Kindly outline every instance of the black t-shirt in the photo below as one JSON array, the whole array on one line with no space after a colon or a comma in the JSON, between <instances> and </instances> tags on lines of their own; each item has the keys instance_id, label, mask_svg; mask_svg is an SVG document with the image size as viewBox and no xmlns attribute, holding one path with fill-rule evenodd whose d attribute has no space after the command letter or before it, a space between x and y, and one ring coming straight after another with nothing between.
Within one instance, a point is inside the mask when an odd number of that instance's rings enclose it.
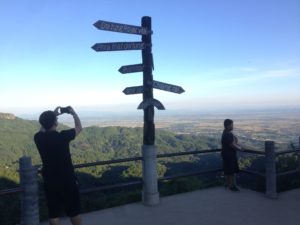
<instances>
[{"instance_id":1,"label":"black t-shirt","mask_svg":"<svg viewBox=\"0 0 300 225\"><path fill-rule=\"evenodd\" d=\"M74 139L76 135L75 129L70 129L68 130L64 130L60 132L54 131L39 132L35 134L34 139L35 143L37 147L42 160L43 166L42 174L45 182L51 183L73 181L75 178L74 168L72 163L69 146L70 141Z\"/></svg>"},{"instance_id":2,"label":"black t-shirt","mask_svg":"<svg viewBox=\"0 0 300 225\"><path fill-rule=\"evenodd\" d=\"M222 136L222 152L226 154L226 153L229 154L236 153L236 151L232 146L231 148L231 144L234 142L234 137L231 131L224 130Z\"/></svg>"}]
</instances>

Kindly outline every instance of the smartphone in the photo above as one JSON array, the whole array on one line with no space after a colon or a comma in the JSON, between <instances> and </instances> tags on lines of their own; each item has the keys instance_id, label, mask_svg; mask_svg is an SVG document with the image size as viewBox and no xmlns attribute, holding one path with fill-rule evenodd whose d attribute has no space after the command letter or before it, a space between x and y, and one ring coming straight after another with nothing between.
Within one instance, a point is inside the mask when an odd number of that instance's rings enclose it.
<instances>
[{"instance_id":1,"label":"smartphone","mask_svg":"<svg viewBox=\"0 0 300 225\"><path fill-rule=\"evenodd\" d=\"M61 114L66 113L68 113L69 115L70 111L69 108L70 110L70 106L66 107L60 107L59 113Z\"/></svg>"}]
</instances>

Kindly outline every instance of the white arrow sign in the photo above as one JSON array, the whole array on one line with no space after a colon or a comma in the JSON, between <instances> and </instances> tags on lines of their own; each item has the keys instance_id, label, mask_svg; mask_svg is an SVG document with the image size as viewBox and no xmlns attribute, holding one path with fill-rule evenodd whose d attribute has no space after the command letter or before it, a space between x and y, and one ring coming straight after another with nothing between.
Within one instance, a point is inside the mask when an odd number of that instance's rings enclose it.
<instances>
[{"instance_id":1,"label":"white arrow sign","mask_svg":"<svg viewBox=\"0 0 300 225\"><path fill-rule=\"evenodd\" d=\"M182 87L178 86L165 83L157 81L153 81L152 85L153 87L154 88L167 91L176 93L180 94L184 92L185 91Z\"/></svg>"},{"instance_id":2,"label":"white arrow sign","mask_svg":"<svg viewBox=\"0 0 300 225\"><path fill-rule=\"evenodd\" d=\"M97 43L91 47L97 52L108 51L113 51L130 50L140 50L144 49L145 46L143 42L112 42L108 43Z\"/></svg>"},{"instance_id":3,"label":"white arrow sign","mask_svg":"<svg viewBox=\"0 0 300 225\"><path fill-rule=\"evenodd\" d=\"M144 88L142 87L144 86L134 86L132 87L128 87L123 90L123 93L127 95L134 94L138 94L143 93Z\"/></svg>"},{"instance_id":4,"label":"white arrow sign","mask_svg":"<svg viewBox=\"0 0 300 225\"><path fill-rule=\"evenodd\" d=\"M135 64L133 65L129 65L120 67L119 72L123 74L129 73L142 72L143 70L143 64Z\"/></svg>"},{"instance_id":5,"label":"white arrow sign","mask_svg":"<svg viewBox=\"0 0 300 225\"><path fill-rule=\"evenodd\" d=\"M138 26L123 24L111 22L99 20L93 25L97 28L101 30L111 31L116 32L132 34L143 35L151 34L152 32L153 31L148 31L146 28Z\"/></svg>"}]
</instances>

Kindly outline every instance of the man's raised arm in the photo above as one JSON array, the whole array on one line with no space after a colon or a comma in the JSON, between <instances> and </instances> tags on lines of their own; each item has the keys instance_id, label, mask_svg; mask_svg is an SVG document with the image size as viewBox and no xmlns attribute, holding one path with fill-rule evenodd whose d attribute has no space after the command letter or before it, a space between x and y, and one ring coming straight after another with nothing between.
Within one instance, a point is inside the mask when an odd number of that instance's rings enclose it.
<instances>
[{"instance_id":1,"label":"man's raised arm","mask_svg":"<svg viewBox=\"0 0 300 225\"><path fill-rule=\"evenodd\" d=\"M78 116L72 107L71 106L69 110L71 115L73 116L75 125L76 136L81 132L82 128L81 122Z\"/></svg>"}]
</instances>

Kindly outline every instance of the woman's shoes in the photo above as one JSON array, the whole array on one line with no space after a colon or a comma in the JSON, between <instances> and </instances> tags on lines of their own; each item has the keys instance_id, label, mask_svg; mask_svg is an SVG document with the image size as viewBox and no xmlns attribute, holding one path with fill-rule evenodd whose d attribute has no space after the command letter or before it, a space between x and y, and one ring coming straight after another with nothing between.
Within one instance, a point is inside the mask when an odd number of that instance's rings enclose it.
<instances>
[{"instance_id":1,"label":"woman's shoes","mask_svg":"<svg viewBox=\"0 0 300 225\"><path fill-rule=\"evenodd\" d=\"M229 190L237 192L241 190L235 185L234 185L231 187L230 187L225 183L224 182L224 187L225 189L229 189Z\"/></svg>"},{"instance_id":2,"label":"woman's shoes","mask_svg":"<svg viewBox=\"0 0 300 225\"><path fill-rule=\"evenodd\" d=\"M235 192L237 192L241 190L239 189L235 186L233 186L228 189Z\"/></svg>"}]
</instances>

